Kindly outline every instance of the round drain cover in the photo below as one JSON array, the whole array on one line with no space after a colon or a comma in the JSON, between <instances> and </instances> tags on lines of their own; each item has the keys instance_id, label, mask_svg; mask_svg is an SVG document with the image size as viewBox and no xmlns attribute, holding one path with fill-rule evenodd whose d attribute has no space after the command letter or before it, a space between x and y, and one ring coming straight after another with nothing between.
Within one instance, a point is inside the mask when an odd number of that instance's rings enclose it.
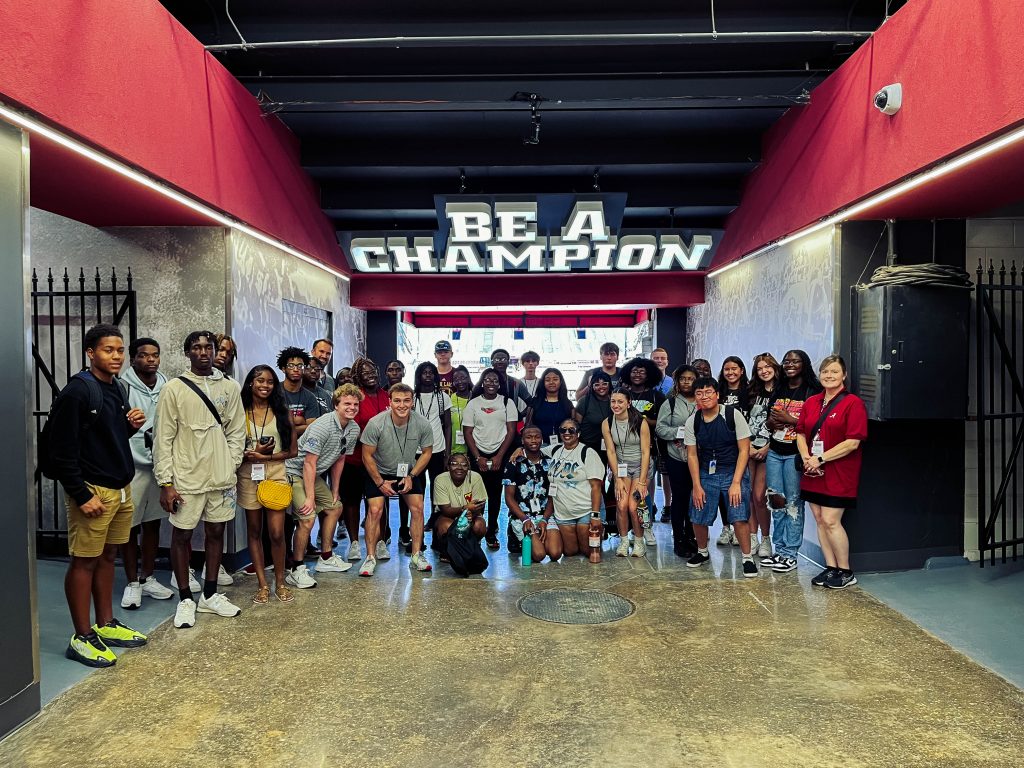
<instances>
[{"instance_id":1,"label":"round drain cover","mask_svg":"<svg viewBox=\"0 0 1024 768\"><path fill-rule=\"evenodd\" d=\"M630 601L618 595L600 590L585 590L560 588L529 593L519 599L518 606L522 612L531 617L545 621L566 624L597 624L618 621L631 615L635 610L635 605Z\"/></svg>"}]
</instances>

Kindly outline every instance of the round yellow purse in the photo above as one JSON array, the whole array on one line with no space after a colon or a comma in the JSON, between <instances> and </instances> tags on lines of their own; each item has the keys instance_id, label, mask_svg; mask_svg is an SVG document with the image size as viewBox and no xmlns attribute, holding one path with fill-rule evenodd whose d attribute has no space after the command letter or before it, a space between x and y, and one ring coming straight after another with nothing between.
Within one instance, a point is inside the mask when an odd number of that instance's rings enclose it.
<instances>
[{"instance_id":1,"label":"round yellow purse","mask_svg":"<svg viewBox=\"0 0 1024 768\"><path fill-rule=\"evenodd\" d=\"M257 498L261 505L267 509L276 511L285 510L292 502L292 489L288 483L272 480L263 480L257 484Z\"/></svg>"}]
</instances>

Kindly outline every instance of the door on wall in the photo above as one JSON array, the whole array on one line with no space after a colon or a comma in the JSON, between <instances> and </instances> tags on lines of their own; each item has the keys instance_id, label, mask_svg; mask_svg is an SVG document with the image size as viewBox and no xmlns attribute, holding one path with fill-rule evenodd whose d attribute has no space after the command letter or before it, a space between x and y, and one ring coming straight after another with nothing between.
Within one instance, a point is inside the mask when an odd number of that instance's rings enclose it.
<instances>
[{"instance_id":1,"label":"door on wall","mask_svg":"<svg viewBox=\"0 0 1024 768\"><path fill-rule=\"evenodd\" d=\"M71 277L66 267L62 276L55 277L51 268L42 280L34 269L32 275L31 308L32 354L34 363L32 392L36 445L54 398L73 375L88 365L82 345L85 332L98 323L108 323L118 326L125 335L126 345L137 338L137 316L136 293L130 268L122 282L113 267L108 278L104 279L97 268L93 277L87 278L82 267L77 277ZM35 512L37 551L40 555L67 556L67 529L62 490L59 484L42 476L37 463L34 474L36 506Z\"/></svg>"}]
</instances>

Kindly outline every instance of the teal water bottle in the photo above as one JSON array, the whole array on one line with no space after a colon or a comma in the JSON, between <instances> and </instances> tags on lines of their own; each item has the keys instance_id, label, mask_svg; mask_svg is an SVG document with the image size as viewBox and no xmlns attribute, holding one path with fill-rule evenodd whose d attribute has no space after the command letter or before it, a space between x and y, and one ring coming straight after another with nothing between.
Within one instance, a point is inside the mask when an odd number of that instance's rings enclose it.
<instances>
[{"instance_id":1,"label":"teal water bottle","mask_svg":"<svg viewBox=\"0 0 1024 768\"><path fill-rule=\"evenodd\" d=\"M532 535L528 535L524 533L522 544L522 558L521 562L524 567L530 567L532 564Z\"/></svg>"}]
</instances>

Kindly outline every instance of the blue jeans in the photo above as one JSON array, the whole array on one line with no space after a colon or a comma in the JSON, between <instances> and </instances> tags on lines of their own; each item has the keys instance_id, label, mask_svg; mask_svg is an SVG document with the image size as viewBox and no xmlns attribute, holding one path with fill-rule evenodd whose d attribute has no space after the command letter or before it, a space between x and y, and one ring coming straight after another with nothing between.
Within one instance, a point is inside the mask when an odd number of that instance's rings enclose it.
<instances>
[{"instance_id":1,"label":"blue jeans","mask_svg":"<svg viewBox=\"0 0 1024 768\"><path fill-rule=\"evenodd\" d=\"M804 523L804 505L800 498L800 485L801 471L797 464L798 454L787 456L778 454L769 449L766 461L766 477L768 497L768 507L772 514L772 540L775 553L780 556L795 559L802 543ZM772 505L771 496L776 493L785 496L785 506L777 508Z\"/></svg>"}]
</instances>

